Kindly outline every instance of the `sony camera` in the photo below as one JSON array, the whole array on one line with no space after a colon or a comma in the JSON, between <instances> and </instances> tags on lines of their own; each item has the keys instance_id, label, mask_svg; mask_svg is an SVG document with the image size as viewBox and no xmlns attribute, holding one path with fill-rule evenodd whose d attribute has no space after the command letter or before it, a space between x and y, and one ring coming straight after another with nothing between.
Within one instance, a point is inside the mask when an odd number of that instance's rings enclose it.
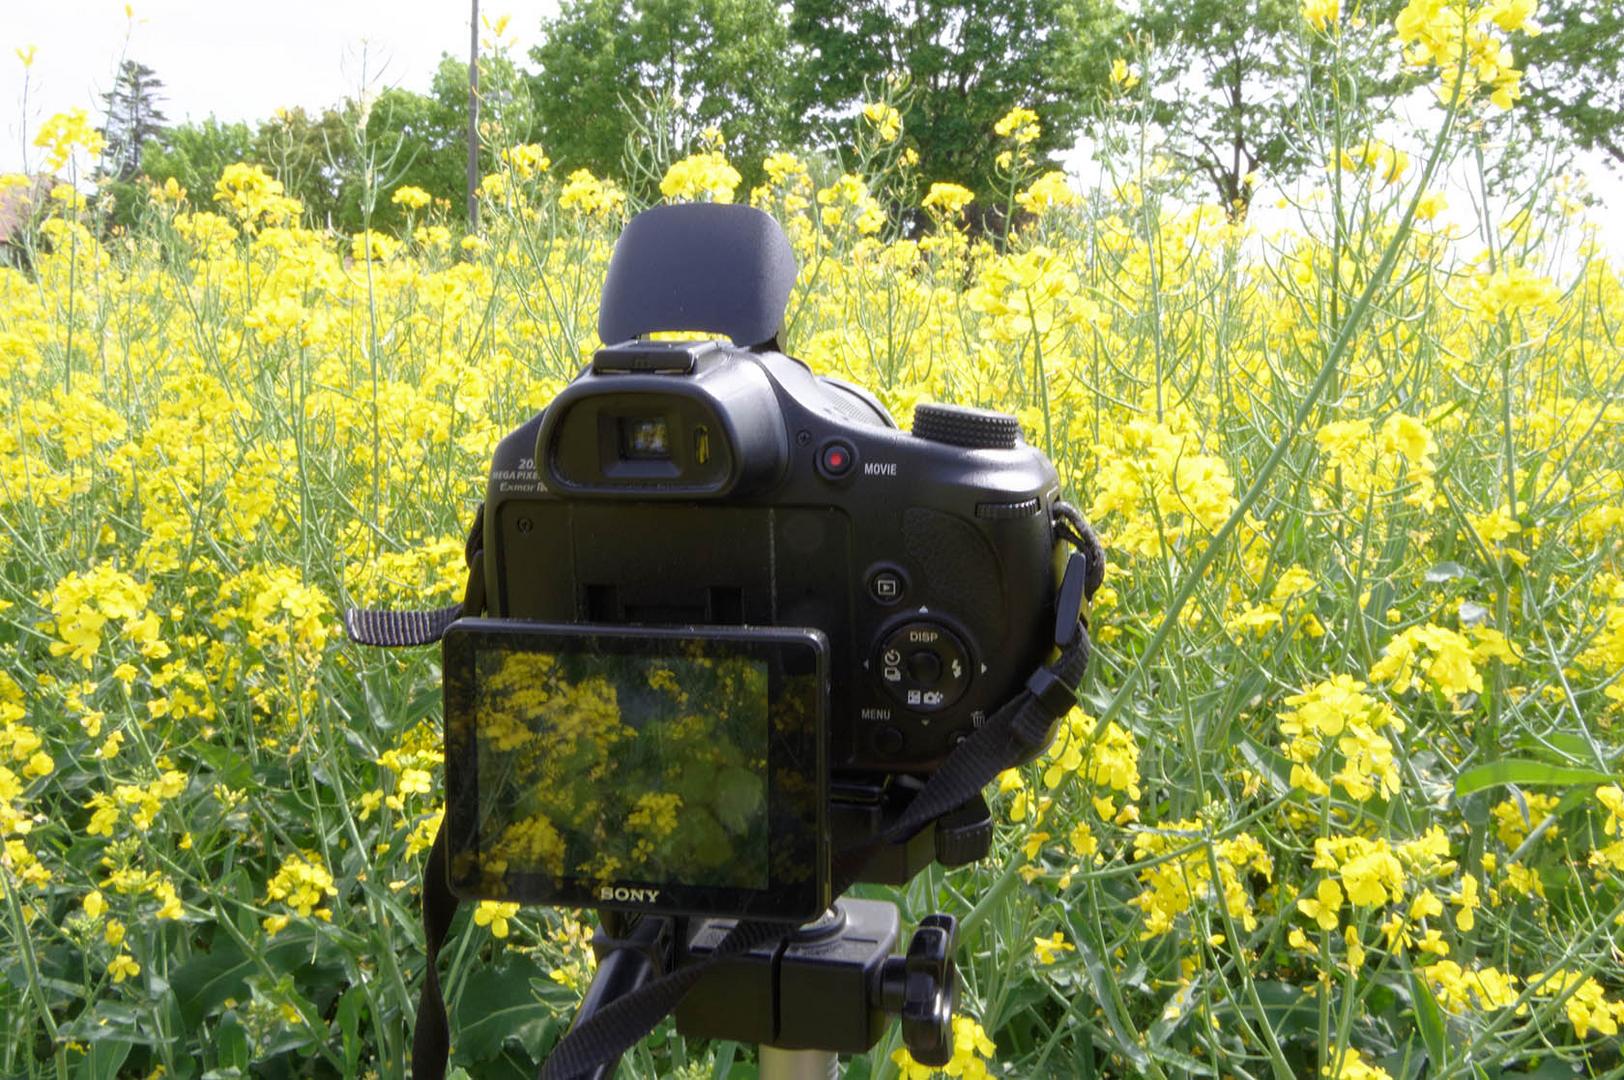
<instances>
[{"instance_id":1,"label":"sony camera","mask_svg":"<svg viewBox=\"0 0 1624 1080\"><path fill-rule=\"evenodd\" d=\"M780 337L797 267L787 239L770 216L746 207L699 204L655 207L628 223L608 267L600 318L601 350L557 398L502 440L493 458L483 512L484 617L453 622L444 640L448 850L452 891L469 898L806 921L829 905L830 847L863 839L1048 657L1055 642L1057 472L1006 414L944 405L920 404L906 433L870 392L812 371L781 351ZM904 878L911 870L873 866L869 880Z\"/></svg>"}]
</instances>

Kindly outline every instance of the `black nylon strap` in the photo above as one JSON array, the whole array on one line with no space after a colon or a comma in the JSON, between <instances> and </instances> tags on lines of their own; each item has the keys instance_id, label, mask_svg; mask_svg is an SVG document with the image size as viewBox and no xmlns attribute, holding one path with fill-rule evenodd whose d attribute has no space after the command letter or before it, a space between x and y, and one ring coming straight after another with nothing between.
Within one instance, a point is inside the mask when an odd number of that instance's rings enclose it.
<instances>
[{"instance_id":1,"label":"black nylon strap","mask_svg":"<svg viewBox=\"0 0 1624 1080\"><path fill-rule=\"evenodd\" d=\"M445 829L443 822L436 834L425 869L422 899L427 961L423 990L420 995L413 1037L412 1063L414 1080L443 1080L449 1053L449 1024L438 975L437 960L459 903L448 887Z\"/></svg>"},{"instance_id":2,"label":"black nylon strap","mask_svg":"<svg viewBox=\"0 0 1624 1080\"><path fill-rule=\"evenodd\" d=\"M387 647L402 647L426 645L439 641L449 625L463 614L463 603L458 603L430 611L388 611L361 609L346 609L343 619L345 630L351 640L360 644Z\"/></svg>"},{"instance_id":3,"label":"black nylon strap","mask_svg":"<svg viewBox=\"0 0 1624 1080\"><path fill-rule=\"evenodd\" d=\"M465 560L468 572L462 601L439 609L412 611L388 611L350 608L344 612L343 623L347 636L358 644L385 647L410 647L438 643L451 623L465 614L480 615L484 606L482 559L484 507L480 504L465 541Z\"/></svg>"}]
</instances>

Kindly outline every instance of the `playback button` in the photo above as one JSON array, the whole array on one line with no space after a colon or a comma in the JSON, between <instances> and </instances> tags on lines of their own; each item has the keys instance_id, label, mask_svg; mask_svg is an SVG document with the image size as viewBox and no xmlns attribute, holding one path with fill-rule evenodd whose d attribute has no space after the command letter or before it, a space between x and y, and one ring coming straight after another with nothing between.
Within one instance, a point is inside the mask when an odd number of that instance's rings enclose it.
<instances>
[{"instance_id":1,"label":"playback button","mask_svg":"<svg viewBox=\"0 0 1624 1080\"><path fill-rule=\"evenodd\" d=\"M868 578L869 595L874 602L883 605L893 605L900 601L906 589L906 580L898 570L888 567L883 567L874 571Z\"/></svg>"},{"instance_id":2,"label":"playback button","mask_svg":"<svg viewBox=\"0 0 1624 1080\"><path fill-rule=\"evenodd\" d=\"M899 625L887 634L880 644L875 665L888 692L899 703L912 712L931 713L948 708L958 702L968 688L971 678L969 652L955 634L940 624L925 620L917 620Z\"/></svg>"}]
</instances>

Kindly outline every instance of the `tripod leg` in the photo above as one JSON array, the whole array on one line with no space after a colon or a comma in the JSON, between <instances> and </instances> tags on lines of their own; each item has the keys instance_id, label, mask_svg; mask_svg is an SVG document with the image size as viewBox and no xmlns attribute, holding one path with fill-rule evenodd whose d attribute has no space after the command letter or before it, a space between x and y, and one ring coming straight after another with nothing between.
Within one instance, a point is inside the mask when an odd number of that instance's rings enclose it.
<instances>
[{"instance_id":1,"label":"tripod leg","mask_svg":"<svg viewBox=\"0 0 1624 1080\"><path fill-rule=\"evenodd\" d=\"M788 1050L762 1045L759 1049L760 1080L835 1080L839 1076L837 1055L833 1052L817 1050Z\"/></svg>"}]
</instances>

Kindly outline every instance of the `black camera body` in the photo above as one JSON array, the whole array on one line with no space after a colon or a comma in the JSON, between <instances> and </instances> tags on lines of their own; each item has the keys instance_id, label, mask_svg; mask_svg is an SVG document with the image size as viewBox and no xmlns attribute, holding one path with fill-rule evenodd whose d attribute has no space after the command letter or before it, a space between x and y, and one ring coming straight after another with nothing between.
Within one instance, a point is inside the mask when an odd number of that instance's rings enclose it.
<instances>
[{"instance_id":1,"label":"black camera body","mask_svg":"<svg viewBox=\"0 0 1624 1080\"><path fill-rule=\"evenodd\" d=\"M976 410L926 404L916 412L914 434L900 432L877 400L774 350L749 350L719 342L632 342L606 347L553 404L503 439L494 456L485 505L485 597L492 616L558 623L799 626L820 629L830 643L830 765L835 772L929 772L984 716L1013 695L1051 647L1055 582L1050 507L1058 492L1057 474L1042 454L1022 442L1014 418Z\"/></svg>"},{"instance_id":2,"label":"black camera body","mask_svg":"<svg viewBox=\"0 0 1624 1080\"><path fill-rule=\"evenodd\" d=\"M1059 481L1049 460L1023 441L1016 418L975 408L921 404L905 434L869 392L815 373L778 347L796 267L787 239L769 216L742 206L682 205L650 209L627 224L609 265L598 332L609 345L542 411L504 437L494 454L481 521L478 605L443 630L449 851L452 883L466 897L788 919L810 919L828 903L832 852L866 851L853 879L902 884L933 859L953 866L982 857L990 840L991 818L979 797L935 812L929 827L873 844L909 811L923 781L994 712L1019 696L1062 643L1064 596L1055 518ZM696 331L726 337L667 341L651 335ZM1021 754L1036 754L1044 740L1028 731Z\"/></svg>"}]
</instances>

